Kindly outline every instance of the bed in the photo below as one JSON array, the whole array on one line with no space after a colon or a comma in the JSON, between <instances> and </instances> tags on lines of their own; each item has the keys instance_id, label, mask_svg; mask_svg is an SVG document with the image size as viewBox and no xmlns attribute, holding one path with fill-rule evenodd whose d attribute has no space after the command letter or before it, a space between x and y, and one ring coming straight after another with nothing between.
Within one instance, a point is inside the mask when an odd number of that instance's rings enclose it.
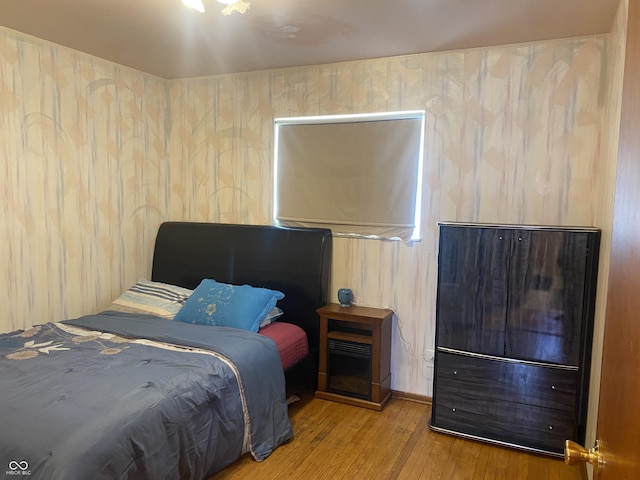
<instances>
[{"instance_id":1,"label":"bed","mask_svg":"<svg viewBox=\"0 0 640 480\"><path fill-rule=\"evenodd\" d=\"M286 404L285 375L313 384L317 370L318 326L315 310L327 301L331 255L331 232L323 229L175 222L161 224L156 240L151 277L132 286L104 312L0 335L0 471L6 469L6 475L45 479L73 479L160 478L205 479L248 452L259 462L293 435ZM255 332L226 324L195 322L196 316L212 313L198 308L211 292L240 295L246 285L252 293L277 296L276 307L268 305L269 315L258 314L262 325L277 308L282 314ZM165 293L176 305L174 312L127 311L126 305L134 289L150 286ZM287 344L289 327L302 332L307 340L306 348L297 341ZM213 317L221 315L225 305L221 300Z\"/></svg>"}]
</instances>

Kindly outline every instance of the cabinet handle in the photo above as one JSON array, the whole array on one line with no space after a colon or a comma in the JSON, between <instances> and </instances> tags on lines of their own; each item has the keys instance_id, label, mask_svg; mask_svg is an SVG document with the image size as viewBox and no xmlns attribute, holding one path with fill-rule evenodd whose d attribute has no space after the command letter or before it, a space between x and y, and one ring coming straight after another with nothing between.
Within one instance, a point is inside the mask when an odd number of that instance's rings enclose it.
<instances>
[{"instance_id":1,"label":"cabinet handle","mask_svg":"<svg viewBox=\"0 0 640 480\"><path fill-rule=\"evenodd\" d=\"M456 412L456 408L452 408L452 412Z\"/></svg>"},{"instance_id":2,"label":"cabinet handle","mask_svg":"<svg viewBox=\"0 0 640 480\"><path fill-rule=\"evenodd\" d=\"M549 425L549 430L553 430L553 426L551 425Z\"/></svg>"},{"instance_id":3,"label":"cabinet handle","mask_svg":"<svg viewBox=\"0 0 640 480\"><path fill-rule=\"evenodd\" d=\"M458 371L456 370L454 370L453 373L454 375L458 375Z\"/></svg>"},{"instance_id":4,"label":"cabinet handle","mask_svg":"<svg viewBox=\"0 0 640 480\"><path fill-rule=\"evenodd\" d=\"M551 385L551 389L554 390L556 389L555 385Z\"/></svg>"}]
</instances>

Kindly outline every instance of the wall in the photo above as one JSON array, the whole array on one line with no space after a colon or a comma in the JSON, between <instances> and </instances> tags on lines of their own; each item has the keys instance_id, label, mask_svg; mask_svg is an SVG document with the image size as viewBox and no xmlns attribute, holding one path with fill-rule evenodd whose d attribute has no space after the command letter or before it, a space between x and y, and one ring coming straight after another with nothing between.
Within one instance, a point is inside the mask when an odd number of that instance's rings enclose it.
<instances>
[{"instance_id":1,"label":"wall","mask_svg":"<svg viewBox=\"0 0 640 480\"><path fill-rule=\"evenodd\" d=\"M431 396L437 242L437 221L444 220L537 224L594 225L610 230L612 170L606 167L613 157L602 146L609 134L603 127L605 107L609 102L606 84L607 35L540 43L418 55L195 79L170 84L170 156L172 164L170 218L181 219L264 224L271 222L273 117L426 109L423 240L409 245L396 242L334 238L332 293L339 287L352 287L357 304L392 307L398 315L394 328L392 362L392 389Z\"/></svg>"},{"instance_id":2,"label":"wall","mask_svg":"<svg viewBox=\"0 0 640 480\"><path fill-rule=\"evenodd\" d=\"M411 244L339 238L335 240L332 288L351 286L359 304L392 307L397 313L393 336L392 389L430 396L431 392L437 238L437 220L610 226L613 153L603 147L611 133L605 110L612 94L606 86L608 35L521 45L419 55L168 82L5 29L0 29L0 148L4 161L0 167L1 231L6 253L0 258L1 302L0 331L8 331L47 321L77 316L103 308L128 285L149 273L152 246L158 224L165 219L268 224L271 218L273 117L425 109L427 113L425 144L424 234L422 242Z\"/></svg>"},{"instance_id":3,"label":"wall","mask_svg":"<svg viewBox=\"0 0 640 480\"><path fill-rule=\"evenodd\" d=\"M83 315L104 307L127 286L149 271L150 253L157 229L168 208L168 176L166 120L167 85L161 80L5 29L0 29L0 232L3 248L0 258L0 333L25 328L31 325Z\"/></svg>"}]
</instances>

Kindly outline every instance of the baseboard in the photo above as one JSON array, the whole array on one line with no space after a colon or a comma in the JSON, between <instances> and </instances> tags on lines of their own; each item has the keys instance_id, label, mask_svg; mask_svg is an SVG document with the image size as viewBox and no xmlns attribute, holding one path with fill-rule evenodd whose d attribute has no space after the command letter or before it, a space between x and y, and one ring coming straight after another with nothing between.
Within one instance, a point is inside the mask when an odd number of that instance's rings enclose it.
<instances>
[{"instance_id":1,"label":"baseboard","mask_svg":"<svg viewBox=\"0 0 640 480\"><path fill-rule=\"evenodd\" d=\"M433 397L394 390L392 390L392 398L400 399L410 401L421 404L432 405L432 398Z\"/></svg>"}]
</instances>

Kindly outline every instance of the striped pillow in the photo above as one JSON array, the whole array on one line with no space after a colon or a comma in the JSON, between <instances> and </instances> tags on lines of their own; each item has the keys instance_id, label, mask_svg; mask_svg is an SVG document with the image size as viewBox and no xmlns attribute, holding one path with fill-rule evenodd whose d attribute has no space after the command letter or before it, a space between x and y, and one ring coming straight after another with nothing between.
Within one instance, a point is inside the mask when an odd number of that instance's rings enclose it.
<instances>
[{"instance_id":1,"label":"striped pillow","mask_svg":"<svg viewBox=\"0 0 640 480\"><path fill-rule=\"evenodd\" d=\"M115 300L108 309L122 312L148 314L159 316L171 320L182 307L193 291L188 289L163 283L150 281L145 279L141 279Z\"/></svg>"}]
</instances>

